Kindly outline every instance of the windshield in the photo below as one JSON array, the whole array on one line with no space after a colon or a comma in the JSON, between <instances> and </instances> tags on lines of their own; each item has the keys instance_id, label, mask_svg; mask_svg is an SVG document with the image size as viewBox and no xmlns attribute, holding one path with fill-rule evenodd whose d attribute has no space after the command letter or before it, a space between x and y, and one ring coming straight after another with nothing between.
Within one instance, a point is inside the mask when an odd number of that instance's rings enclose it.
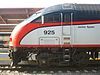
<instances>
[{"instance_id":1,"label":"windshield","mask_svg":"<svg viewBox=\"0 0 100 75\"><path fill-rule=\"evenodd\" d=\"M19 29L26 25L40 16L41 16L43 9L39 11L34 14L30 17L26 19L15 27L12 33L12 36L15 35L18 30L21 30ZM13 33L14 32L16 33Z\"/></svg>"},{"instance_id":2,"label":"windshield","mask_svg":"<svg viewBox=\"0 0 100 75\"><path fill-rule=\"evenodd\" d=\"M22 22L18 25L25 25L29 23L34 20L40 16L41 16L41 12L44 10L41 10L37 12L30 17L26 19Z\"/></svg>"}]
</instances>

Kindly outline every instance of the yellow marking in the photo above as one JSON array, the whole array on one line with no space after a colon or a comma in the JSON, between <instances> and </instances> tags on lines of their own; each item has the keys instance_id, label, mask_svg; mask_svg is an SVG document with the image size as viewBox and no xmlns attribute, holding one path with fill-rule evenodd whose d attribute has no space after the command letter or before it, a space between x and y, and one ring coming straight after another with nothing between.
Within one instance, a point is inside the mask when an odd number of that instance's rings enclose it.
<instances>
[{"instance_id":1,"label":"yellow marking","mask_svg":"<svg viewBox=\"0 0 100 75\"><path fill-rule=\"evenodd\" d=\"M9 58L0 58L0 62L2 60L12 60Z\"/></svg>"},{"instance_id":2,"label":"yellow marking","mask_svg":"<svg viewBox=\"0 0 100 75\"><path fill-rule=\"evenodd\" d=\"M89 58L89 60L93 60L93 58Z\"/></svg>"},{"instance_id":3,"label":"yellow marking","mask_svg":"<svg viewBox=\"0 0 100 75\"><path fill-rule=\"evenodd\" d=\"M100 60L100 58L94 58L96 59L91 58L88 60Z\"/></svg>"},{"instance_id":4,"label":"yellow marking","mask_svg":"<svg viewBox=\"0 0 100 75\"><path fill-rule=\"evenodd\" d=\"M0 53L0 55L3 54L7 54L8 55L10 53Z\"/></svg>"},{"instance_id":5,"label":"yellow marking","mask_svg":"<svg viewBox=\"0 0 100 75\"><path fill-rule=\"evenodd\" d=\"M95 60L100 60L100 58L95 58Z\"/></svg>"}]
</instances>

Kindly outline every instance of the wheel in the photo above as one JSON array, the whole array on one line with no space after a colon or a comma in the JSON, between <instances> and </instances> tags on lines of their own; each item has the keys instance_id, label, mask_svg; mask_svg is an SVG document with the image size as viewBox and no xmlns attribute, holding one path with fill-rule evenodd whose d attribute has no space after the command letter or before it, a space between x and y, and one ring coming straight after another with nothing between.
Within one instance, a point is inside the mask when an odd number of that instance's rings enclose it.
<instances>
[{"instance_id":1,"label":"wheel","mask_svg":"<svg viewBox=\"0 0 100 75\"><path fill-rule=\"evenodd\" d=\"M80 53L75 53L77 54L73 55L72 59L74 64L78 66L87 66L89 61L90 56L84 52L78 52Z\"/></svg>"},{"instance_id":2,"label":"wheel","mask_svg":"<svg viewBox=\"0 0 100 75\"><path fill-rule=\"evenodd\" d=\"M39 66L44 67L49 66L50 65L48 59L48 54L44 52L42 53L37 54L36 59Z\"/></svg>"}]
</instances>

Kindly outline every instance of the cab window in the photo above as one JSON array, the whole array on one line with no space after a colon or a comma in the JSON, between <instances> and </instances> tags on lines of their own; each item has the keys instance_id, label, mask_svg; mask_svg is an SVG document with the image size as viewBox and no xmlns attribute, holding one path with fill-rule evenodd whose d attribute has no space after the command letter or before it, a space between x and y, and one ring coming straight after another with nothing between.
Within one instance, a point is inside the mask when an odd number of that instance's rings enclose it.
<instances>
[{"instance_id":1,"label":"cab window","mask_svg":"<svg viewBox=\"0 0 100 75\"><path fill-rule=\"evenodd\" d=\"M50 22L61 22L61 17L60 13L53 13L45 15L44 16L44 21L45 23Z\"/></svg>"},{"instance_id":2,"label":"cab window","mask_svg":"<svg viewBox=\"0 0 100 75\"><path fill-rule=\"evenodd\" d=\"M63 13L63 22L71 22L71 17L70 13Z\"/></svg>"},{"instance_id":3,"label":"cab window","mask_svg":"<svg viewBox=\"0 0 100 75\"><path fill-rule=\"evenodd\" d=\"M42 22L41 17L41 16L32 21L32 23L41 23Z\"/></svg>"}]
</instances>

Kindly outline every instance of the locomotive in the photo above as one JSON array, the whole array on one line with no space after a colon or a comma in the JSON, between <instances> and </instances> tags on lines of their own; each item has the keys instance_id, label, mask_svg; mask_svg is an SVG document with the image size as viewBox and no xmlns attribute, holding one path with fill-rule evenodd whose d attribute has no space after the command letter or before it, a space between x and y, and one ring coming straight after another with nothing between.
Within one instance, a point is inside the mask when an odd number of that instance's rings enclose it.
<instances>
[{"instance_id":1,"label":"locomotive","mask_svg":"<svg viewBox=\"0 0 100 75\"><path fill-rule=\"evenodd\" d=\"M9 46L10 46L9 51L9 57L10 57L12 61L11 65L17 65L22 61L29 61L29 57L35 55L35 60L39 66L40 65L62 65L66 66L67 65L86 65L91 62L89 61L94 61L94 64L96 61L100 61L99 59L100 55L100 4L70 4L64 3L66 4L61 4L49 7L41 10L37 12L27 19L25 20L21 23L16 26L12 32L10 37L10 41Z\"/></svg>"}]
</instances>

